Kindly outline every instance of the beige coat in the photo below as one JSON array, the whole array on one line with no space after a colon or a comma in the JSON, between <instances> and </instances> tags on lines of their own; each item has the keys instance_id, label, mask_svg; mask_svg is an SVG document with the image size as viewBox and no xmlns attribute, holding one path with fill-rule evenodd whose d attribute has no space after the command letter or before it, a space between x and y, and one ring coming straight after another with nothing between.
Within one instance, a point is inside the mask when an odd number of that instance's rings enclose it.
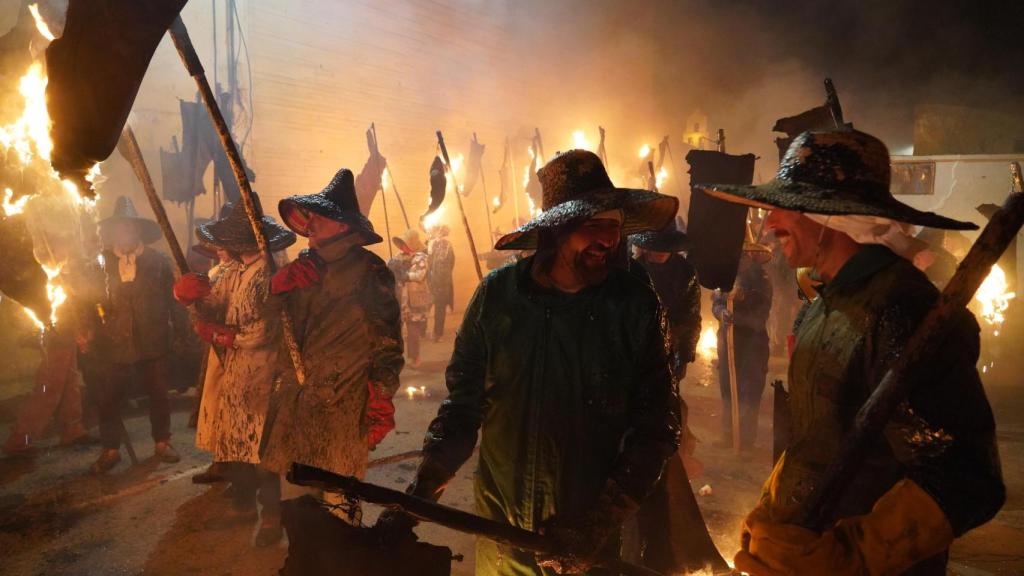
<instances>
[{"instance_id":1,"label":"beige coat","mask_svg":"<svg viewBox=\"0 0 1024 576\"><path fill-rule=\"evenodd\" d=\"M259 463L259 448L271 391L280 335L276 314L266 314L265 302L269 293L269 273L263 259L248 265L236 265L225 271L206 298L197 303L201 316L209 321L219 322L238 330L233 347L216 354L211 349L198 421L196 447L211 451L215 461Z\"/></svg>"}]
</instances>

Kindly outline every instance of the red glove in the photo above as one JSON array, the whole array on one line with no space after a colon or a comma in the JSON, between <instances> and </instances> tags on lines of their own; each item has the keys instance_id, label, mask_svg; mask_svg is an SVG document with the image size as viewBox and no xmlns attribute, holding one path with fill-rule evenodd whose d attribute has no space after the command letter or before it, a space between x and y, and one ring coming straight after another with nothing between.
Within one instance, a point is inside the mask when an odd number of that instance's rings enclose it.
<instances>
[{"instance_id":1,"label":"red glove","mask_svg":"<svg viewBox=\"0 0 1024 576\"><path fill-rule=\"evenodd\" d=\"M196 301L202 299L210 293L211 289L209 279L204 275L193 273L188 273L182 275L173 286L173 294L175 299L184 306L190 305Z\"/></svg>"},{"instance_id":2,"label":"red glove","mask_svg":"<svg viewBox=\"0 0 1024 576\"><path fill-rule=\"evenodd\" d=\"M297 288L305 288L321 281L321 269L323 261L314 253L304 250L297 259L279 270L271 279L271 294L281 294Z\"/></svg>"},{"instance_id":3,"label":"red glove","mask_svg":"<svg viewBox=\"0 0 1024 576\"><path fill-rule=\"evenodd\" d=\"M373 382L368 382L369 397L365 422L368 428L368 435L367 442L372 450L385 438L387 434L395 428L395 408L391 398L384 395L379 389L378 385Z\"/></svg>"},{"instance_id":4,"label":"red glove","mask_svg":"<svg viewBox=\"0 0 1024 576\"><path fill-rule=\"evenodd\" d=\"M197 320L193 326L195 331L203 341L225 348L233 348L234 342L237 330L226 326L201 320Z\"/></svg>"}]
</instances>

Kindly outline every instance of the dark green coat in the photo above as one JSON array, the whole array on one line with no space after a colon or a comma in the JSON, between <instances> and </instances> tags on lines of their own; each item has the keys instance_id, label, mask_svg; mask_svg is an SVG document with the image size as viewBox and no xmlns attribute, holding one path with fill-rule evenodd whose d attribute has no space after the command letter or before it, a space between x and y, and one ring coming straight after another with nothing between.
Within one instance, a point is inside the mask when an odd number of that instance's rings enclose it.
<instances>
[{"instance_id":1,"label":"dark green coat","mask_svg":"<svg viewBox=\"0 0 1024 576\"><path fill-rule=\"evenodd\" d=\"M630 273L616 268L602 285L571 295L541 291L529 276L533 257L492 272L479 286L465 314L446 375L449 396L430 426L425 445L428 467L437 466L452 476L471 454L480 429L482 436L475 486L477 512L492 519L535 531L552 515L576 516L591 508L609 478L640 502L659 476L666 459L678 449L680 403L668 364L663 313L654 290ZM498 547L481 539L477 554L477 574L541 574L531 555Z\"/></svg>"},{"instance_id":2,"label":"dark green coat","mask_svg":"<svg viewBox=\"0 0 1024 576\"><path fill-rule=\"evenodd\" d=\"M171 312L174 305L172 290L174 276L168 256L147 246L136 258L136 275L134 281L126 283L120 280L118 257L112 250L104 250L103 256L109 302L104 306L106 331L111 343L112 361L116 364L130 364L141 361L155 359L168 354L170 348L171 326Z\"/></svg>"},{"instance_id":3,"label":"dark green coat","mask_svg":"<svg viewBox=\"0 0 1024 576\"><path fill-rule=\"evenodd\" d=\"M789 372L792 436L775 487L779 504L791 505L802 501L833 457L856 414L939 294L925 275L881 245L867 245L852 257L809 307L798 332ZM869 512L877 499L903 477L910 478L931 495L945 513L957 536L989 520L1002 505L1005 495L995 437L993 416L975 366L979 355L979 328L973 316L966 310L957 319L942 348L934 351L934 365L918 382L913 394L869 453L867 460L848 488L837 513L840 518ZM945 574L945 558L936 558L910 572L914 574Z\"/></svg>"}]
</instances>

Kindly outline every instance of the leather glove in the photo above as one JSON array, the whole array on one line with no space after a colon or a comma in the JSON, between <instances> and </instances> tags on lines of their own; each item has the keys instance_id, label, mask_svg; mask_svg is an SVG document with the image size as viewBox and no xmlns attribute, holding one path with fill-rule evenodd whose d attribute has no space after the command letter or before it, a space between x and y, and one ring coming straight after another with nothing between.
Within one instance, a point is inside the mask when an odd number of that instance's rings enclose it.
<instances>
[{"instance_id":1,"label":"leather glove","mask_svg":"<svg viewBox=\"0 0 1024 576\"><path fill-rule=\"evenodd\" d=\"M742 548L734 560L736 569L754 576L809 575L825 574L851 576L863 574L882 575L900 575L916 564L947 549L953 541L952 527L935 501L913 481L904 478L877 501L870 513L840 520L834 527L820 534L792 524L778 523L766 506L758 506L743 523Z\"/></svg>"},{"instance_id":2,"label":"leather glove","mask_svg":"<svg viewBox=\"0 0 1024 576\"><path fill-rule=\"evenodd\" d=\"M608 540L619 529L626 518L639 508L639 503L624 493L615 481L608 480L604 489L595 504L586 512L580 516L565 518L558 515L549 518L541 528L541 532L553 539L560 553L556 555L537 555L539 566L550 568L561 574L570 574L586 572L595 565Z\"/></svg>"},{"instance_id":3,"label":"leather glove","mask_svg":"<svg viewBox=\"0 0 1024 576\"><path fill-rule=\"evenodd\" d=\"M188 273L180 276L173 286L173 297L180 303L185 306L190 305L206 296L210 293L211 289L209 278L204 275L193 273Z\"/></svg>"},{"instance_id":4,"label":"leather glove","mask_svg":"<svg viewBox=\"0 0 1024 576\"><path fill-rule=\"evenodd\" d=\"M395 426L395 408L391 397L387 397L380 389L379 384L372 382L368 382L369 397L365 419L365 423L368 429L368 436L367 441L371 450L377 446Z\"/></svg>"},{"instance_id":5,"label":"leather glove","mask_svg":"<svg viewBox=\"0 0 1024 576\"><path fill-rule=\"evenodd\" d=\"M201 320L196 320L193 326L196 333L203 341L225 348L233 348L237 330L227 326Z\"/></svg>"},{"instance_id":6,"label":"leather glove","mask_svg":"<svg viewBox=\"0 0 1024 576\"><path fill-rule=\"evenodd\" d=\"M271 280L271 294L281 294L297 288L305 288L321 282L322 276L322 270L326 263L312 250L303 250L297 259L276 272Z\"/></svg>"},{"instance_id":7,"label":"leather glove","mask_svg":"<svg viewBox=\"0 0 1024 576\"><path fill-rule=\"evenodd\" d=\"M413 542L419 539L412 529L418 525L418 521L403 510L396 508L388 508L381 513L372 529L381 545L388 549L404 542Z\"/></svg>"}]
</instances>

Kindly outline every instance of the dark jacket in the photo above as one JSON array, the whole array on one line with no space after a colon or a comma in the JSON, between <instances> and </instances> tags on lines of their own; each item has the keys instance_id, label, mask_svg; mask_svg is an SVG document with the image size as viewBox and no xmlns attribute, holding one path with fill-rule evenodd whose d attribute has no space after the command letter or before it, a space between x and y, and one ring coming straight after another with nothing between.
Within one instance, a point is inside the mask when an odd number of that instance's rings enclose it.
<instances>
[{"instance_id":1,"label":"dark jacket","mask_svg":"<svg viewBox=\"0 0 1024 576\"><path fill-rule=\"evenodd\" d=\"M641 264L647 272L662 304L665 309L671 337L677 357L677 369L695 359L696 346L700 337L701 327L700 301L701 293L695 269L687 259L677 254L672 254L664 264L658 264L642 259Z\"/></svg>"},{"instance_id":2,"label":"dark jacket","mask_svg":"<svg viewBox=\"0 0 1024 576\"><path fill-rule=\"evenodd\" d=\"M939 295L924 274L883 246L867 245L851 259L810 305L799 329L789 371L792 437L775 486L778 504L788 505L804 500L834 456L856 414ZM944 512L957 536L993 517L1004 501L1005 493L994 430L993 416L975 366L979 355L979 328L972 314L965 309L953 320L952 331L941 348L932 352L933 363L879 441L871 449L837 509L839 518L868 513L877 499L902 478L910 478L930 494ZM945 558L936 558L912 570L911 574L945 574Z\"/></svg>"},{"instance_id":3,"label":"dark jacket","mask_svg":"<svg viewBox=\"0 0 1024 576\"><path fill-rule=\"evenodd\" d=\"M305 385L298 386L290 355L284 346L279 354L277 391L272 401L273 423L262 454L263 465L283 474L294 461L345 475L362 476L366 468L368 454L366 413L371 381L382 396L392 398L399 385L399 374L404 364L399 305L395 296L394 276L378 256L355 244L359 236L349 235L316 252L327 263L320 283L271 299L270 308L286 305L292 317L295 337L302 353L306 375Z\"/></svg>"},{"instance_id":4,"label":"dark jacket","mask_svg":"<svg viewBox=\"0 0 1024 576\"><path fill-rule=\"evenodd\" d=\"M104 250L103 257L106 276L108 302L104 309L104 321L111 346L111 356L114 364L126 364L158 358L167 354L169 350L171 329L171 309L174 304L172 290L174 279L168 256L146 246L136 259L136 275L134 281L126 283L121 281L118 256L111 250Z\"/></svg>"},{"instance_id":5,"label":"dark jacket","mask_svg":"<svg viewBox=\"0 0 1024 576\"><path fill-rule=\"evenodd\" d=\"M425 469L442 469L450 478L471 454L482 429L478 472L475 479L476 510L485 517L534 531L552 515L577 516L592 506L609 478L640 502L658 477L667 458L677 450L680 426L680 404L667 360L663 313L653 289L628 271L614 269L604 283L573 295L540 290L530 276L533 256L491 273L479 286L465 315L445 377L449 392L425 438ZM519 574L518 570L537 571L531 555L505 549L497 574Z\"/></svg>"}]
</instances>

